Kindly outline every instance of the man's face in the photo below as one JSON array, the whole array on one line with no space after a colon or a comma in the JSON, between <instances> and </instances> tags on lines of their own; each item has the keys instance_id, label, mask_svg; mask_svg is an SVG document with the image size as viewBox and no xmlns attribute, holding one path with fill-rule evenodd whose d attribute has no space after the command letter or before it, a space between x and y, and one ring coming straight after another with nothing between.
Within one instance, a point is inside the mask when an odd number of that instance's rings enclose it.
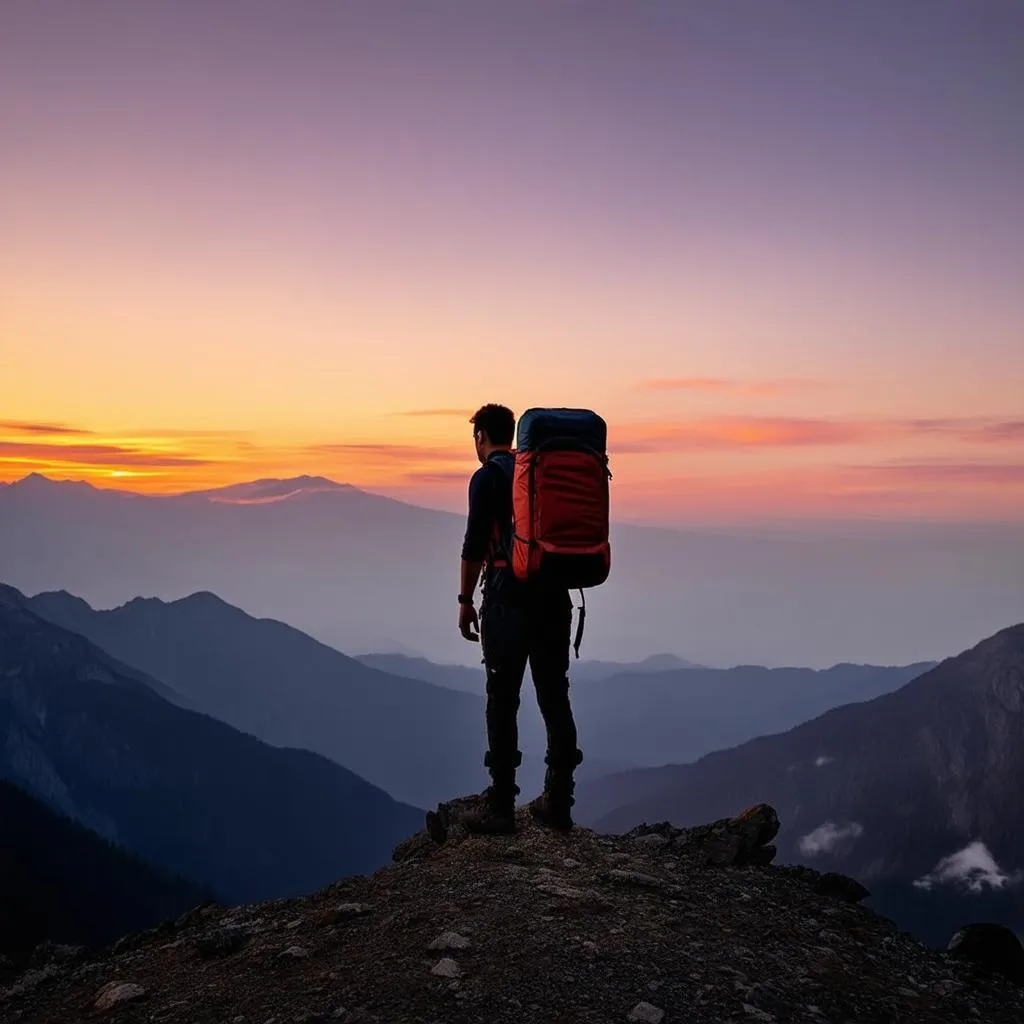
<instances>
[{"instance_id":1,"label":"man's face","mask_svg":"<svg viewBox=\"0 0 1024 1024\"><path fill-rule=\"evenodd\" d=\"M485 431L474 430L474 444L477 457L481 464L485 463L486 459L485 452L487 441L487 436Z\"/></svg>"}]
</instances>

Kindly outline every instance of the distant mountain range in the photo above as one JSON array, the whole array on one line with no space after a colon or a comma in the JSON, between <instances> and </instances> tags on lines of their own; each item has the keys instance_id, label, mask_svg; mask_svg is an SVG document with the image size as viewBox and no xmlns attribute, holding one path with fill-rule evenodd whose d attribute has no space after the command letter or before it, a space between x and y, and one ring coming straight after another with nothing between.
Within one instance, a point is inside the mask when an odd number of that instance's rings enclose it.
<instances>
[{"instance_id":1,"label":"distant mountain range","mask_svg":"<svg viewBox=\"0 0 1024 1024\"><path fill-rule=\"evenodd\" d=\"M65 593L48 593L28 600L34 613L88 638L112 655L160 680L171 700L213 716L274 745L302 747L328 756L401 800L423 807L485 785L483 696L442 685L453 680L468 688L480 673L393 655L352 659L277 621L255 619L211 594L196 594L172 603L139 598L111 611L94 611L86 602ZM663 655L615 675L621 664L573 662L573 700L586 758L579 778L590 779L637 766L692 760L709 751L799 723L830 707L892 691L928 667L837 666L831 670L741 668L726 670L694 668L657 671L678 661ZM545 730L527 681L521 716L521 746L527 754L519 781L524 793L540 789Z\"/></svg>"},{"instance_id":2,"label":"distant mountain range","mask_svg":"<svg viewBox=\"0 0 1024 1024\"><path fill-rule=\"evenodd\" d=\"M276 749L207 716L169 704L151 678L117 660L85 638L37 616L17 590L0 585L0 775L41 799L48 805L156 865L204 885L228 901L257 900L310 891L346 874L372 870L387 860L394 844L422 823L422 812L400 803L346 769L306 750Z\"/></svg>"},{"instance_id":3,"label":"distant mountain range","mask_svg":"<svg viewBox=\"0 0 1024 1024\"><path fill-rule=\"evenodd\" d=\"M95 947L110 943L127 933L147 928L211 899L211 892L150 865L80 825L52 811L48 806L7 782L0 780L0 953L21 962L36 945L44 940Z\"/></svg>"},{"instance_id":4,"label":"distant mountain range","mask_svg":"<svg viewBox=\"0 0 1024 1024\"><path fill-rule=\"evenodd\" d=\"M637 664L578 661L571 664L572 700L585 752L601 762L601 776L609 774L608 764L654 765L692 761L705 754L763 734L783 731L828 709L892 692L935 665L931 662L895 667L838 665L826 670L745 666L728 669L708 669L668 656L657 656ZM483 692L483 672L395 655L372 655L359 658L364 663L452 688ZM539 715L529 699L521 712L528 737L543 736Z\"/></svg>"},{"instance_id":5,"label":"distant mountain range","mask_svg":"<svg viewBox=\"0 0 1024 1024\"><path fill-rule=\"evenodd\" d=\"M779 838L779 859L851 874L875 889L876 906L910 921L919 933L936 939L948 925L980 893L986 914L1024 931L1024 625L1006 629L959 656L943 662L894 693L836 709L780 735L763 737L707 756L693 764L634 771L581 787L581 813L603 830L623 831L642 821L670 820L683 826L727 813L729 808L764 800L776 808L784 826Z\"/></svg>"},{"instance_id":6,"label":"distant mountain range","mask_svg":"<svg viewBox=\"0 0 1024 1024\"><path fill-rule=\"evenodd\" d=\"M394 653L373 653L358 656L357 660L371 667L397 675L424 680L439 686L484 695L486 677L483 670L452 664L437 664L425 658ZM583 659L573 662L571 666L572 679L578 682L601 680L620 674L662 672L703 667L671 654L653 655L638 662L612 662Z\"/></svg>"},{"instance_id":7,"label":"distant mountain range","mask_svg":"<svg viewBox=\"0 0 1024 1024\"><path fill-rule=\"evenodd\" d=\"M758 735L783 731L827 709L894 691L930 666L926 664L895 667L839 665L827 670L746 666L729 669L688 669L669 672L635 672L582 682L575 690L575 704L582 743L601 753L602 758L652 765L694 760L711 751L731 746Z\"/></svg>"},{"instance_id":8,"label":"distant mountain range","mask_svg":"<svg viewBox=\"0 0 1024 1024\"><path fill-rule=\"evenodd\" d=\"M232 903L302 892L385 862L393 845L421 825L421 807L484 784L482 672L391 653L349 658L324 642L357 650L420 650L470 661L480 654L456 638L450 587L463 521L318 478L265 481L163 499L32 478L0 488L0 571L31 591L66 586L113 610L99 611L65 591L30 597L0 585L0 775L31 796L0 794L34 828L50 836L72 825L39 820L32 798L91 831L65 842L140 858L109 899L130 901L133 878L150 877L154 902L136 901L146 914L203 888ZM1004 631L955 659L893 667L839 664L827 669L707 668L668 654L642 660L641 651L673 646L712 662L744 660L741 652L805 650L815 660L871 637L878 651L941 651L1024 605L1024 532L1011 527L865 535L692 533L617 526L615 578L592 596L584 660L572 662L573 699L585 754L577 809L580 820L614 831L666 817L682 825L714 819L752 801L772 803L782 817L781 858L862 877L877 907L926 938L940 938L979 913L1024 928L1021 792L1024 763L1024 626ZM533 700L524 693L521 785L528 796L540 783L543 728Z\"/></svg>"},{"instance_id":9,"label":"distant mountain range","mask_svg":"<svg viewBox=\"0 0 1024 1024\"><path fill-rule=\"evenodd\" d=\"M416 651L435 661L473 665L478 653L460 638L455 627L455 582L464 518L457 514L428 510L319 478L265 481L171 497L142 496L31 477L0 489L0 576L26 593L65 589L102 608L117 606L140 594L170 600L207 590L259 617L281 619L342 651ZM829 665L850 660L900 665L953 653L1024 610L1024 525L834 524L748 529L659 529L613 523L613 570L609 582L589 595L584 658L634 662L666 648L703 664ZM467 452L467 477L474 467Z\"/></svg>"},{"instance_id":10,"label":"distant mountain range","mask_svg":"<svg viewBox=\"0 0 1024 1024\"><path fill-rule=\"evenodd\" d=\"M180 702L276 746L302 747L333 759L397 798L422 807L486 783L482 702L479 698L373 669L280 622L254 618L207 592L169 603L154 599L137 599L111 611L95 611L85 602L62 592L33 597L28 604L40 616L87 637L108 652L160 680L180 696Z\"/></svg>"},{"instance_id":11,"label":"distant mountain range","mask_svg":"<svg viewBox=\"0 0 1024 1024\"><path fill-rule=\"evenodd\" d=\"M277 621L257 620L208 593L170 603L142 598L105 613L64 592L27 597L0 585L0 775L132 854L236 901L301 892L384 862L392 846L421 824L422 814L346 769L353 762L418 786L453 784L444 796L467 791L459 772L481 776L483 704L481 697L373 668L373 662L439 676L447 667L406 659L350 659ZM875 905L924 937L940 940L979 911L1018 927L1024 924L1020 778L1024 778L1024 625L1003 631L955 660L896 668L842 665L823 671L750 667L604 673L575 666L574 700L588 758L579 789L578 819L615 832L664 818L682 824L708 820L748 803L769 801L783 818L780 859L860 876L874 891ZM740 742L690 763L613 772L618 757L663 760ZM310 752L272 746L206 715L213 713L280 745L323 742L346 768ZM527 717L523 739L535 744L532 772L540 771L539 737ZM791 724L830 706L834 709L793 728Z\"/></svg>"}]
</instances>

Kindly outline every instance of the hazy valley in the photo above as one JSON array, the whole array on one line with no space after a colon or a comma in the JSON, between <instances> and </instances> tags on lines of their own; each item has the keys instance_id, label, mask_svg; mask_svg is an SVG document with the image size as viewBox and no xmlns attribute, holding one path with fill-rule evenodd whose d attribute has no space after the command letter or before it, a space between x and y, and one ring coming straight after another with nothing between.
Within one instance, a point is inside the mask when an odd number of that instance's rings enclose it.
<instances>
[{"instance_id":1,"label":"hazy valley","mask_svg":"<svg viewBox=\"0 0 1024 1024\"><path fill-rule=\"evenodd\" d=\"M20 787L26 837L78 827L76 842L138 860L113 902L131 900L128 884L143 885L153 898L132 922L154 919L200 890L230 902L295 895L385 863L392 847L420 827L424 808L484 785L483 672L476 666L372 649L366 621L383 621L410 650L453 651L444 641L430 648L424 637L454 629L445 595L461 520L351 489L312 481L274 482L175 498L145 498L34 479L0 489L3 565L10 582L35 581L27 594L6 586L0 597L0 776ZM620 528L624 582L591 607L583 658L571 666L573 702L585 751L576 810L581 823L612 833L646 821L694 825L764 800L784 822L778 841L781 860L856 876L873 891L869 903L932 943L978 912L1019 929L1023 924L1016 828L1024 698L1024 646L1019 628L1005 630L952 661L916 660L901 666L839 663L829 668L708 667L675 654L629 656L652 632L622 633L659 608L658 645L701 653L690 601L727 618L739 651L788 612L771 599L775 584L814 586L858 557L856 545L833 550L823 535L807 540L797 579L781 570L797 540L777 537L759 550L733 538L691 539L703 556L693 560L686 534ZM972 621L1020 607L1014 558L996 561L986 543L963 541L991 583ZM856 578L836 601L808 602L805 621L789 623L788 646L806 636L811 661L854 635L819 625L858 598ZM527 681L521 717L523 798L541 787L544 729ZM981 591L933 587L917 591L949 616ZM920 567L937 585L956 564L926 557L937 534L920 539ZM54 920L55 934L99 938L70 919ZM734 583L711 586L713 554ZM375 549L388 553L372 574L367 560ZM49 822L30 798L66 817ZM656 600L678 581L680 601ZM332 640L348 635L361 638L350 650ZM238 607L212 587L243 595Z\"/></svg>"},{"instance_id":2,"label":"hazy valley","mask_svg":"<svg viewBox=\"0 0 1024 1024\"><path fill-rule=\"evenodd\" d=\"M27 594L64 589L98 608L113 608L141 595L173 600L207 590L256 617L275 617L350 655L402 653L473 666L480 656L458 637L452 614L464 517L417 507L327 481L300 479L170 497L142 496L34 477L0 488L0 576ZM664 651L704 665L822 666L851 661L890 665L916 663L952 655L1024 614L1024 525L948 526L915 522L905 524L809 525L784 529L674 530L613 524L614 583L590 594L585 658L637 663Z\"/></svg>"}]
</instances>

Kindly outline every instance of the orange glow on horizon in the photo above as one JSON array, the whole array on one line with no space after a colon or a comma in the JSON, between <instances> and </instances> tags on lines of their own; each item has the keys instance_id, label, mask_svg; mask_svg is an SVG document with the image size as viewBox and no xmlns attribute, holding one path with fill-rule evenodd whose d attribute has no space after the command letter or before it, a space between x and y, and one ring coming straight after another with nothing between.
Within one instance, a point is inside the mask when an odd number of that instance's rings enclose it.
<instances>
[{"instance_id":1,"label":"orange glow on horizon","mask_svg":"<svg viewBox=\"0 0 1024 1024\"><path fill-rule=\"evenodd\" d=\"M429 14L413 2L400 17L386 4L156 3L21 4L4 7L0 44L0 225L0 482L38 474L163 495L271 477L320 475L423 504L462 509L474 461L467 416L481 404L590 406L608 420L618 515L669 522L792 515L945 516L982 520L1024 517L1024 310L1020 288L1024 163L1016 96L1023 80L1013 13L983 23L967 3L936 19L926 5L818 5L797 31L768 4L750 4L739 19L722 4L611 4L596 18L575 4L450 4Z\"/></svg>"},{"instance_id":2,"label":"orange glow on horizon","mask_svg":"<svg viewBox=\"0 0 1024 1024\"><path fill-rule=\"evenodd\" d=\"M950 420L898 421L737 416L612 422L610 450L615 475L614 510L619 519L656 522L793 517L873 516L1002 520L1018 518L1024 508L1024 463L1019 459L1022 433L1017 421ZM0 424L0 481L12 482L34 472L58 480L83 480L96 486L157 495L220 488L257 479L318 476L425 505L460 510L464 504L466 483L476 464L462 416L447 410L412 414L449 421L425 438L406 428L384 440L327 440L309 435L277 437L210 431L94 432L83 426L9 421Z\"/></svg>"}]
</instances>

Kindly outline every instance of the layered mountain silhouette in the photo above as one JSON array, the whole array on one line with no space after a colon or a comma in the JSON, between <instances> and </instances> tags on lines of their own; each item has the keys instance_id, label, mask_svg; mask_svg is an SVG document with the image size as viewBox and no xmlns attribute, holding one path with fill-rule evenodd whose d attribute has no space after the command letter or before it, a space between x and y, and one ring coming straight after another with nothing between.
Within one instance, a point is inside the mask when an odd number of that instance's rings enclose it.
<instances>
[{"instance_id":1,"label":"layered mountain silhouette","mask_svg":"<svg viewBox=\"0 0 1024 1024\"><path fill-rule=\"evenodd\" d=\"M147 928L209 900L213 894L199 886L154 867L54 811L36 799L6 781L0 780L0 951L18 962L43 940L94 947L112 942L127 933Z\"/></svg>"},{"instance_id":2,"label":"layered mountain silhouette","mask_svg":"<svg viewBox=\"0 0 1024 1024\"><path fill-rule=\"evenodd\" d=\"M312 890L342 875L377 868L396 840L421 823L421 812L396 801L349 770L309 751L273 748L208 716L176 706L162 697L148 676L122 663L85 638L34 614L19 591L0 585L0 774L52 807L151 862L213 889L219 898L233 901L273 898Z\"/></svg>"},{"instance_id":3,"label":"layered mountain silhouette","mask_svg":"<svg viewBox=\"0 0 1024 1024\"><path fill-rule=\"evenodd\" d=\"M398 675L420 679L442 686L463 691L481 694L485 692L485 674L483 670L454 664L438 664L420 656L412 656L395 653L373 653L358 656L359 661L372 667ZM605 679L617 675L663 672L704 667L670 654L650 656L638 662L614 662L583 659L572 664L572 679L581 682Z\"/></svg>"},{"instance_id":4,"label":"layered mountain silhouette","mask_svg":"<svg viewBox=\"0 0 1024 1024\"><path fill-rule=\"evenodd\" d=\"M371 653L357 656L357 660L368 667L408 678L418 679L440 687L481 696L485 693L486 677L482 667L476 668L455 664L439 664L421 656L413 656L396 653Z\"/></svg>"},{"instance_id":5,"label":"layered mountain silhouette","mask_svg":"<svg viewBox=\"0 0 1024 1024\"><path fill-rule=\"evenodd\" d=\"M668 656L656 656L638 664L578 661L571 664L573 706L590 768L592 758L604 766L620 763L654 766L674 762L688 762L714 750L734 745L761 734L783 731L831 708L892 692L934 665L928 662L904 666L837 665L829 669L739 667L728 669L676 666L683 660ZM455 689L484 692L484 673L458 666L438 665L425 659L391 655L361 656L364 663ZM541 732L534 708L528 704L524 716L528 736ZM608 775L607 766L598 775Z\"/></svg>"},{"instance_id":6,"label":"layered mountain silhouette","mask_svg":"<svg viewBox=\"0 0 1024 1024\"><path fill-rule=\"evenodd\" d=\"M87 637L108 652L159 679L176 692L186 704L276 746L301 747L328 756L400 799L421 806L485 784L483 705L479 698L376 670L342 654L281 622L254 618L206 592L173 602L138 598L112 611L95 611L85 602L64 593L49 593L29 600L33 612Z\"/></svg>"},{"instance_id":7,"label":"layered mountain silhouette","mask_svg":"<svg viewBox=\"0 0 1024 1024\"><path fill-rule=\"evenodd\" d=\"M256 616L282 619L342 651L414 651L432 659L473 665L478 653L461 639L455 627L454 592L464 516L429 510L319 478L268 481L179 496L143 496L32 477L0 489L0 560L5 580L25 592L65 589L107 609L141 594L169 599L209 590ZM1020 606L1024 576L1024 525L857 524L761 529L658 529L612 523L615 568L610 582L590 595L584 658L634 662L666 649L705 664L829 665L853 657L891 665L951 654L1006 622L1006 608ZM467 449L466 476L475 466Z\"/></svg>"},{"instance_id":8,"label":"layered mountain silhouette","mask_svg":"<svg viewBox=\"0 0 1024 1024\"><path fill-rule=\"evenodd\" d=\"M1019 886L1024 865L1024 663L1024 624L1005 630L927 672L898 691L867 702L835 709L782 735L762 737L735 748L708 755L694 764L631 772L593 784L580 796L583 812L601 828L621 832L641 821L671 820L682 825L714 817L714 810L762 797L776 807L785 826L779 838L780 858L855 875L875 890L885 909L898 907L923 930L942 912L943 899L996 892L1005 898L985 901L986 910L1018 928L1024 927L1024 904Z\"/></svg>"},{"instance_id":9,"label":"layered mountain silhouette","mask_svg":"<svg viewBox=\"0 0 1024 1024\"><path fill-rule=\"evenodd\" d=\"M919 674L928 664L893 667L841 665L825 670L747 666L730 669L688 669L669 672L632 672L584 681L574 692L578 726L586 744L609 760L626 760L648 765L688 761L755 736L787 729L829 708L891 692Z\"/></svg>"},{"instance_id":10,"label":"layered mountain silhouette","mask_svg":"<svg viewBox=\"0 0 1024 1024\"><path fill-rule=\"evenodd\" d=\"M304 747L334 759L400 799L422 807L484 785L484 709L482 695L443 686L446 680L472 675L476 670L437 665L425 660L386 655L353 660L279 621L256 619L210 594L199 593L175 602L139 598L111 611L96 611L83 601L58 591L30 599L35 613L87 637L113 655L161 680L181 704L212 715L271 744ZM615 674L616 664L579 662L571 665L574 707L587 754L580 778L595 778L638 765L686 761L761 733L785 729L830 707L894 690L927 667L838 666L829 670L744 668L655 670L675 661L661 656L631 672ZM519 782L525 793L542 784L544 729L535 701L526 693L520 716L521 745L527 755Z\"/></svg>"},{"instance_id":11,"label":"layered mountain silhouette","mask_svg":"<svg viewBox=\"0 0 1024 1024\"><path fill-rule=\"evenodd\" d=\"M484 697L431 683L429 669L436 669L439 682L447 667L400 657L380 656L386 664L427 666L428 671L408 677L385 672L347 656L276 620L256 619L206 592L173 602L139 598L111 611L96 611L80 599L61 591L29 598L29 606L42 617L90 638L94 643L128 663L143 668L175 703L209 714L274 745L302 747L332 758L401 800L425 807L454 794L479 789L486 783ZM543 781L544 727L534 700L525 699L520 724L521 745L528 755L518 778L524 791L539 791ZM595 777L634 766L634 760L604 760L595 747L580 777Z\"/></svg>"}]
</instances>

